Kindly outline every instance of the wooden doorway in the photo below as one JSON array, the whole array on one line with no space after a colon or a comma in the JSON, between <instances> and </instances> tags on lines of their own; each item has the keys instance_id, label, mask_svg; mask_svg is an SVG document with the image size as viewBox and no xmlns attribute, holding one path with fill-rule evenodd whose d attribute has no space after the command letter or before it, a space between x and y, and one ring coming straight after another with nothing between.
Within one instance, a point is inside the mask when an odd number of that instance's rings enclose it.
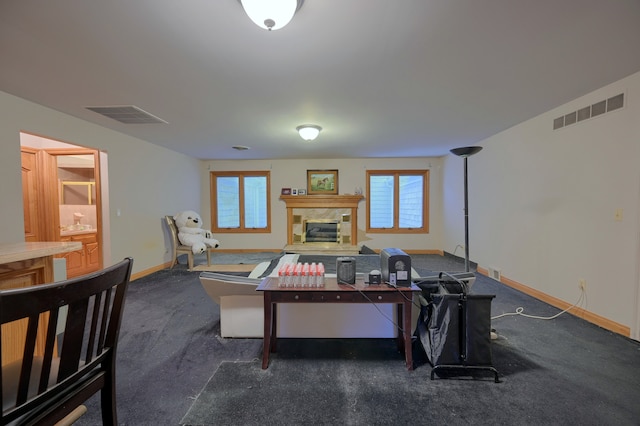
<instances>
[{"instance_id":1,"label":"wooden doorway","mask_svg":"<svg viewBox=\"0 0 640 426\"><path fill-rule=\"evenodd\" d=\"M82 249L62 255L66 260L67 278L83 275L103 268L102 196L100 177L100 151L51 140L53 147L36 147L24 145L21 148L25 241L82 241Z\"/></svg>"}]
</instances>

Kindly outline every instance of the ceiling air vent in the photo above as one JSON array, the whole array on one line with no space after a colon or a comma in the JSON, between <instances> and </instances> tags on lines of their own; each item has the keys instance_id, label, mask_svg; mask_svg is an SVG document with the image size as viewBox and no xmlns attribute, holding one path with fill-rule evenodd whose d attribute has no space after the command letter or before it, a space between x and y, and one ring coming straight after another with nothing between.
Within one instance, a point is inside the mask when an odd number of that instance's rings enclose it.
<instances>
[{"instance_id":1,"label":"ceiling air vent","mask_svg":"<svg viewBox=\"0 0 640 426\"><path fill-rule=\"evenodd\" d=\"M167 124L169 123L135 106L107 106L105 107L85 107L88 109L97 113L125 124L153 124L162 123Z\"/></svg>"},{"instance_id":2,"label":"ceiling air vent","mask_svg":"<svg viewBox=\"0 0 640 426\"><path fill-rule=\"evenodd\" d=\"M622 108L624 105L624 94L623 93L582 108L564 115L553 120L553 131L603 114L612 111Z\"/></svg>"}]
</instances>

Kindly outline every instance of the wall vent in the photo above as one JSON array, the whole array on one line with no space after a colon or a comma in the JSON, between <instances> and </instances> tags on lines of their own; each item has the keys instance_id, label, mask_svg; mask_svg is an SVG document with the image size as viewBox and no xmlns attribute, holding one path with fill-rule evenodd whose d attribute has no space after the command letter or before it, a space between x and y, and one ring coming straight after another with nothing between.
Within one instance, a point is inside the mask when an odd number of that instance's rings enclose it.
<instances>
[{"instance_id":1,"label":"wall vent","mask_svg":"<svg viewBox=\"0 0 640 426\"><path fill-rule=\"evenodd\" d=\"M489 277L495 280L500 281L501 281L501 270L493 267L488 267Z\"/></svg>"},{"instance_id":2,"label":"wall vent","mask_svg":"<svg viewBox=\"0 0 640 426\"><path fill-rule=\"evenodd\" d=\"M106 106L102 107L85 107L92 111L125 124L155 124L160 123L167 124L169 123L135 106Z\"/></svg>"},{"instance_id":3,"label":"wall vent","mask_svg":"<svg viewBox=\"0 0 640 426\"><path fill-rule=\"evenodd\" d=\"M624 105L624 93L622 93L617 95L590 105L556 118L553 121L553 131L603 114L609 112L622 108Z\"/></svg>"}]
</instances>

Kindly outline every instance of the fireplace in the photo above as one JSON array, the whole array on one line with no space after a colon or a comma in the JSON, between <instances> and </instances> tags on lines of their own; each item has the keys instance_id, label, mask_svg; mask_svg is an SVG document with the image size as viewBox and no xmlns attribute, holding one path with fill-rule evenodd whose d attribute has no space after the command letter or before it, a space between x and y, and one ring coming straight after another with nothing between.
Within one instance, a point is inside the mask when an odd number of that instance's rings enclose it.
<instances>
[{"instance_id":1,"label":"fireplace","mask_svg":"<svg viewBox=\"0 0 640 426\"><path fill-rule=\"evenodd\" d=\"M319 195L305 196L281 195L280 199L286 203L287 215L287 244L284 249L289 252L323 252L358 253L357 240L358 227L357 222L357 215L358 203L363 200L363 195Z\"/></svg>"},{"instance_id":2,"label":"fireplace","mask_svg":"<svg viewBox=\"0 0 640 426\"><path fill-rule=\"evenodd\" d=\"M340 243L340 223L338 220L322 219L308 219L303 221L303 226L302 243Z\"/></svg>"}]
</instances>

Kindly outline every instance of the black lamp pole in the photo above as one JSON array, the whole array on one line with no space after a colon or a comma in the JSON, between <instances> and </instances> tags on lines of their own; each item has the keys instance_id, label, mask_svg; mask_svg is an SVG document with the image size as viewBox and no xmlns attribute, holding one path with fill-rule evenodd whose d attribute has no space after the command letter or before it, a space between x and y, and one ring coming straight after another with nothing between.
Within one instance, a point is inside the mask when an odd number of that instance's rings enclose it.
<instances>
[{"instance_id":1,"label":"black lamp pole","mask_svg":"<svg viewBox=\"0 0 640 426\"><path fill-rule=\"evenodd\" d=\"M469 272L469 247L468 214L468 193L467 160L468 157L477 153L483 148L475 145L470 147L462 147L449 150L455 155L463 157L464 161L464 206L465 228L465 272Z\"/></svg>"}]
</instances>

